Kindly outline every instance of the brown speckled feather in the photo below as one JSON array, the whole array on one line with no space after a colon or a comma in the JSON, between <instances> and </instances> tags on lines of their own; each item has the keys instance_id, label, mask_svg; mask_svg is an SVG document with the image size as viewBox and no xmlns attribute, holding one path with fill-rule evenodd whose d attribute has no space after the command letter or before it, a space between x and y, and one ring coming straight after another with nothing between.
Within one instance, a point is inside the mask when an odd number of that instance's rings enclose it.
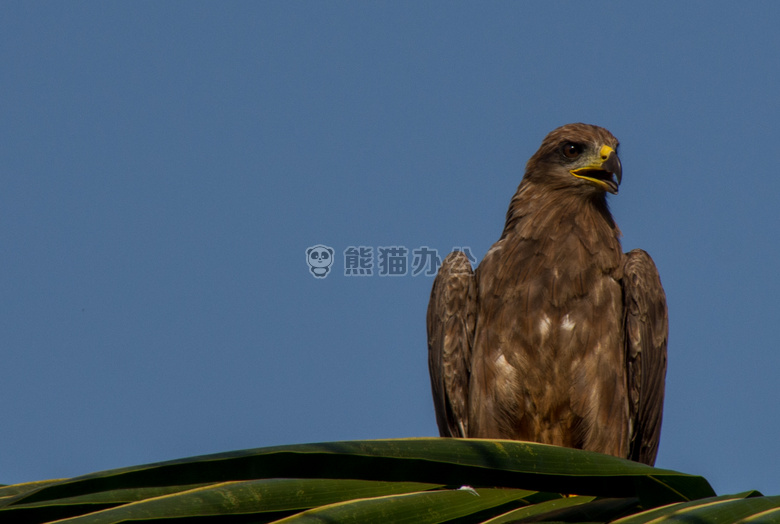
<instances>
[{"instance_id":1,"label":"brown speckled feather","mask_svg":"<svg viewBox=\"0 0 780 524\"><path fill-rule=\"evenodd\" d=\"M446 257L435 280L427 315L429 350L429 367L438 427L442 436L461 437L468 436L467 401L468 397L469 370L473 341L475 304L473 272L469 261L464 253L457 251Z\"/></svg>"},{"instance_id":2,"label":"brown speckled feather","mask_svg":"<svg viewBox=\"0 0 780 524\"><path fill-rule=\"evenodd\" d=\"M622 281L624 293L625 336L628 367L628 382L630 394L630 409L633 424L629 459L653 465L657 453L661 427L666 367L666 351L668 332L668 320L665 296L655 264L646 252L636 249L626 254Z\"/></svg>"},{"instance_id":3,"label":"brown speckled feather","mask_svg":"<svg viewBox=\"0 0 780 524\"><path fill-rule=\"evenodd\" d=\"M667 326L665 299L653 262L643 251L622 254L619 231L608 209L604 191L616 192L621 175L616 139L604 128L574 123L551 132L528 163L524 177L510 204L503 233L474 272L464 254L455 252L446 258L434 282L427 318L430 374L440 435L528 440L596 451L653 464L660 432L665 371Z\"/></svg>"}]
</instances>

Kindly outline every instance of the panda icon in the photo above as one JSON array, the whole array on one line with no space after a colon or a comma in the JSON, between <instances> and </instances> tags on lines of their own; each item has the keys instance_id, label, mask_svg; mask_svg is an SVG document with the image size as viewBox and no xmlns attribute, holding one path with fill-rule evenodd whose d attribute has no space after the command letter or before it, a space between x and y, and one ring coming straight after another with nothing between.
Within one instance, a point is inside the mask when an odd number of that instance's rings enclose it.
<instances>
[{"instance_id":1,"label":"panda icon","mask_svg":"<svg viewBox=\"0 0 780 524\"><path fill-rule=\"evenodd\" d=\"M329 272L333 261L334 250L330 247L322 245L318 245L307 248L306 253L306 260L312 274L318 278L325 278Z\"/></svg>"}]
</instances>

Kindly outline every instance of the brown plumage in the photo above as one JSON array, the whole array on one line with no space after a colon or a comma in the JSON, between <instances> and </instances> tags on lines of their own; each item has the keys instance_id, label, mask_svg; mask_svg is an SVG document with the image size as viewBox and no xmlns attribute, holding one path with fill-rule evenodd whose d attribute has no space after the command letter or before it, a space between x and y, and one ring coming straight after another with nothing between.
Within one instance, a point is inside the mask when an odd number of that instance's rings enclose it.
<instances>
[{"instance_id":1,"label":"brown plumage","mask_svg":"<svg viewBox=\"0 0 780 524\"><path fill-rule=\"evenodd\" d=\"M510 204L503 233L474 272L464 253L454 251L445 259L434 282L427 317L430 373L438 426L442 436L518 439L596 451L653 465L656 456L662 419L668 325L665 297L655 265L647 253L639 249L623 254L619 240L620 232L607 207L606 192L617 193L622 174L616 138L604 128L583 124L569 124L551 132L528 162L524 176Z\"/></svg>"}]
</instances>

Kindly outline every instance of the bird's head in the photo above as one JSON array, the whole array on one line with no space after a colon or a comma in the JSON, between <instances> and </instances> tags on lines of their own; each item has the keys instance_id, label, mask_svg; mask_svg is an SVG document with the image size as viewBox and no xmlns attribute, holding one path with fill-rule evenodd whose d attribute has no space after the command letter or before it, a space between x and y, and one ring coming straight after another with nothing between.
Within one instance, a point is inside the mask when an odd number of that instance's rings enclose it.
<instances>
[{"instance_id":1,"label":"bird's head","mask_svg":"<svg viewBox=\"0 0 780 524\"><path fill-rule=\"evenodd\" d=\"M622 178L622 168L617 152L619 141L608 131L600 127L581 123L560 126L546 136L539 149L531 158L527 164L525 178L536 183L543 184L556 188L577 188L589 192L610 193L617 194Z\"/></svg>"}]
</instances>

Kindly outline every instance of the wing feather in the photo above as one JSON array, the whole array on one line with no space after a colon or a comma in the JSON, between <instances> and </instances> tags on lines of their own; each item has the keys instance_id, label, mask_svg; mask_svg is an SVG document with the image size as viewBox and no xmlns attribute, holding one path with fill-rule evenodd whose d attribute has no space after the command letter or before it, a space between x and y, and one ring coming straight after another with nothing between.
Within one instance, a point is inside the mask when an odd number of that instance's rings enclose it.
<instances>
[{"instance_id":1,"label":"wing feather","mask_svg":"<svg viewBox=\"0 0 780 524\"><path fill-rule=\"evenodd\" d=\"M668 319L666 300L657 269L649 255L644 250L636 249L626 254L623 274L624 320L631 429L631 439L629 459L651 465L655 462L661 430L667 357Z\"/></svg>"},{"instance_id":2,"label":"wing feather","mask_svg":"<svg viewBox=\"0 0 780 524\"><path fill-rule=\"evenodd\" d=\"M437 423L441 436L468 437L468 394L471 352L475 326L475 289L474 272L464 252L455 251L446 257L439 270L432 289L427 315L429 366Z\"/></svg>"}]
</instances>

